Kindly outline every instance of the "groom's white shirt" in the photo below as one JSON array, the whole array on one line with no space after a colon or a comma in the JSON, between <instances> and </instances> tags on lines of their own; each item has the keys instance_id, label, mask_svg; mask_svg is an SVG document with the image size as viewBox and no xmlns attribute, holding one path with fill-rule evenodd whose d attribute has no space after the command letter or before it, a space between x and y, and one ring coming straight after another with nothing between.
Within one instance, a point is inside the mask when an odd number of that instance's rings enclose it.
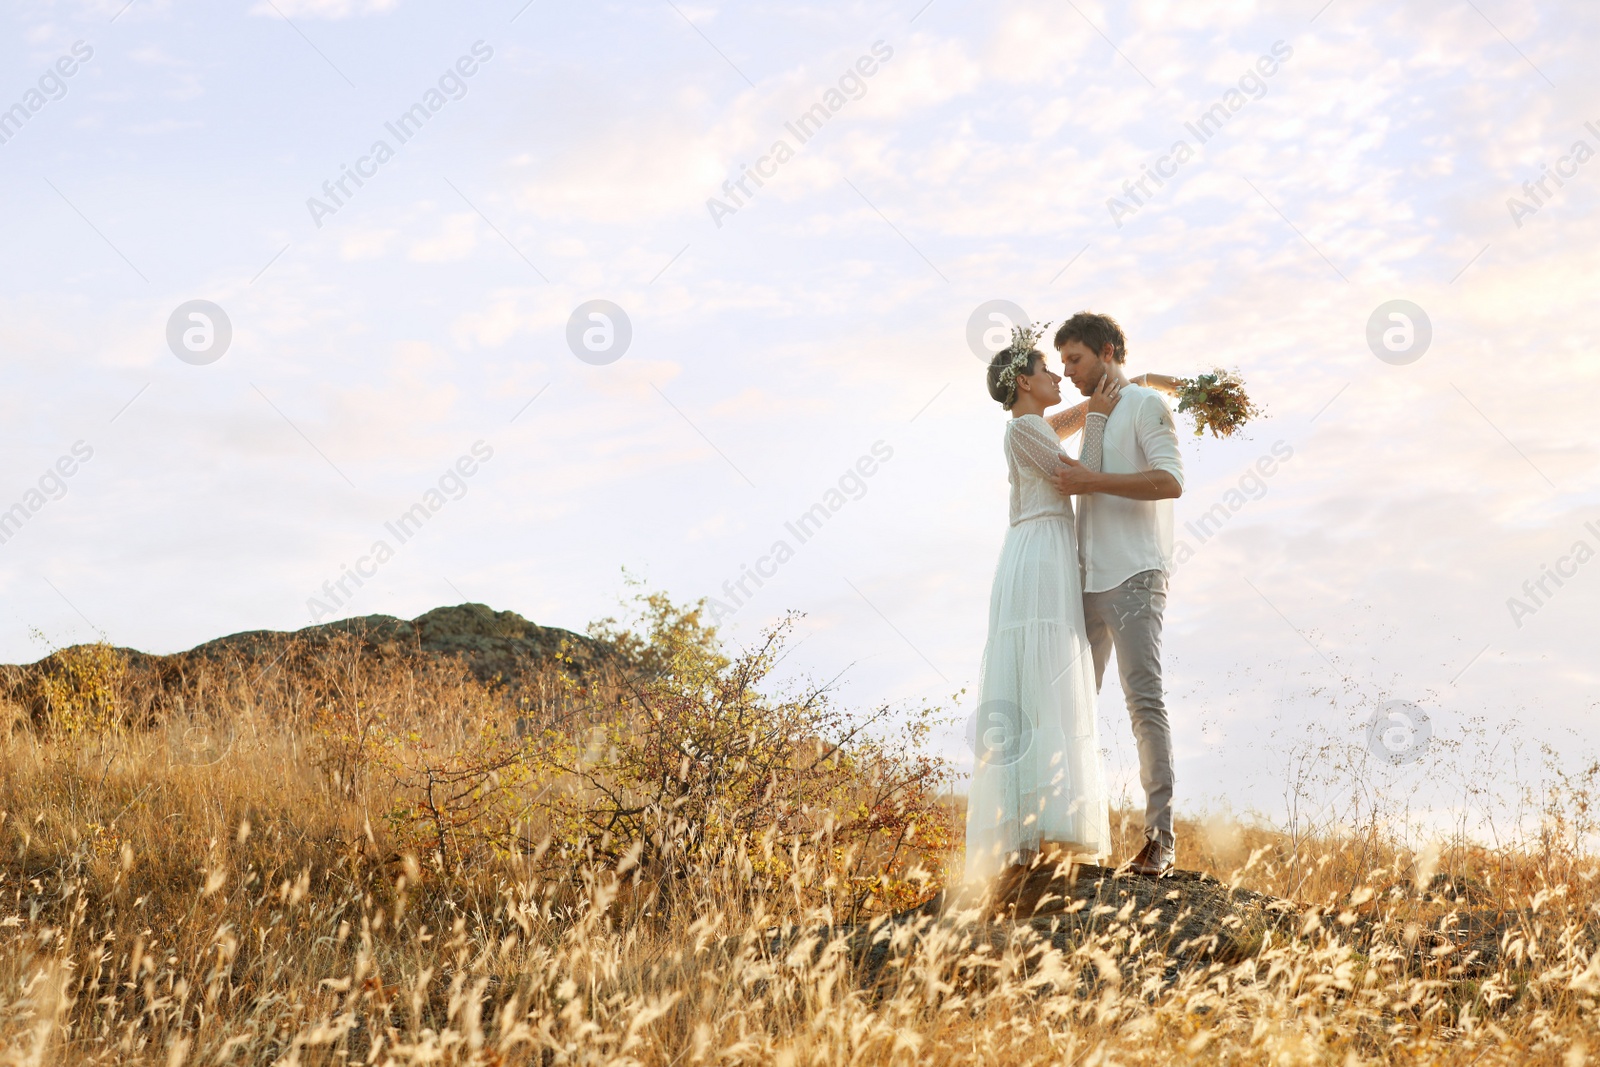
<instances>
[{"instance_id":1,"label":"groom's white shirt","mask_svg":"<svg viewBox=\"0 0 1600 1067\"><path fill-rule=\"evenodd\" d=\"M1138 501L1108 494L1086 494L1077 499L1077 533L1086 593L1109 591L1136 574L1153 569L1170 573L1173 553L1173 501ZM1102 472L1124 474L1152 470L1167 471L1183 486L1183 470L1173 418L1161 395L1151 388L1129 384L1121 390L1121 399L1108 418L1104 432Z\"/></svg>"}]
</instances>

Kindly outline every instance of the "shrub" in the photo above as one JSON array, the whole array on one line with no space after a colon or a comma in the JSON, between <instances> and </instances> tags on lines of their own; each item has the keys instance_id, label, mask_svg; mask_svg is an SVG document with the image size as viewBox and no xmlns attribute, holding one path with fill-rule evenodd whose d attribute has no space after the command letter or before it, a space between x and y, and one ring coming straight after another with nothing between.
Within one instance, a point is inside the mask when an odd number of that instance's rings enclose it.
<instances>
[{"instance_id":1,"label":"shrub","mask_svg":"<svg viewBox=\"0 0 1600 1067\"><path fill-rule=\"evenodd\" d=\"M825 686L789 696L763 693L792 627L792 617L768 631L754 648L729 659L696 608L677 608L659 596L641 597L645 633L624 632L618 646L630 650L639 669L627 683L621 710L547 731L532 755L549 779L539 803L550 819L553 841L546 864L569 865L580 859L631 869L657 907L669 908L691 872L748 866L759 885L800 887L805 904L827 902L850 915L916 903L937 883L954 840L951 812L938 799L950 768L920 750L933 709L917 711L904 739L914 744L890 747L876 734L889 712L860 717L839 710Z\"/></svg>"},{"instance_id":2,"label":"shrub","mask_svg":"<svg viewBox=\"0 0 1600 1067\"><path fill-rule=\"evenodd\" d=\"M107 644L95 643L67 648L54 653L54 669L44 671L39 680L39 692L43 705L47 729L73 737L85 735L98 737L126 726L126 712L122 697L127 666L125 654Z\"/></svg>"}]
</instances>

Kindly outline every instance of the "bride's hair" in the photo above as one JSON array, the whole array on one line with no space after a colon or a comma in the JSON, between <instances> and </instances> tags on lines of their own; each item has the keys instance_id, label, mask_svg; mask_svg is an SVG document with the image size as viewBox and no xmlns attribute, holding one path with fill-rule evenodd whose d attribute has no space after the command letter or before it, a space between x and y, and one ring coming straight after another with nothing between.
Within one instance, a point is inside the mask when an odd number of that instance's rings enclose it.
<instances>
[{"instance_id":1,"label":"bride's hair","mask_svg":"<svg viewBox=\"0 0 1600 1067\"><path fill-rule=\"evenodd\" d=\"M1027 363L1008 376L1006 372L1011 369L1016 356L1016 350L1009 348L994 354L986 372L986 382L989 394L1007 410L1011 410L1016 398L1017 389L1015 378L1019 375L1030 375L1036 371L1039 362L1045 358L1043 353L1035 347L1029 352Z\"/></svg>"}]
</instances>

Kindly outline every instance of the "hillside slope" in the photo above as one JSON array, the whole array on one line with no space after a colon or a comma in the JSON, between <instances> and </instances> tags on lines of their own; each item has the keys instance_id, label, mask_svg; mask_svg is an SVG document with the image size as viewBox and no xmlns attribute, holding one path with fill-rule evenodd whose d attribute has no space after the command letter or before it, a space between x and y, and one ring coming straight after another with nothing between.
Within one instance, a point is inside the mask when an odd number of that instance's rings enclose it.
<instances>
[{"instance_id":1,"label":"hillside slope","mask_svg":"<svg viewBox=\"0 0 1600 1067\"><path fill-rule=\"evenodd\" d=\"M479 681L517 686L523 678L561 661L569 672L580 674L607 657L607 646L593 639L561 628L540 626L511 611L497 611L480 603L436 608L410 621L387 615L371 615L312 626L293 632L257 630L221 637L182 652L158 656L127 648L112 649L145 706L155 713L183 702L201 685L225 676L261 677L274 670L291 678L325 672L333 649L347 649L374 660L423 662L458 658ZM16 704L32 717L42 714L44 682L68 674L86 646L73 646L26 665L0 665L0 699Z\"/></svg>"}]
</instances>

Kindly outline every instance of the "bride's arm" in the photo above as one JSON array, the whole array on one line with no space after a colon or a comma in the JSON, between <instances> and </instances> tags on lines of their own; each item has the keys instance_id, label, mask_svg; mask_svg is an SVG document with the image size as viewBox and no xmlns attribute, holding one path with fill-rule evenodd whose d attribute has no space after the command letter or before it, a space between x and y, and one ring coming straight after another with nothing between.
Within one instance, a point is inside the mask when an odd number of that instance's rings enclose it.
<instances>
[{"instance_id":1,"label":"bride's arm","mask_svg":"<svg viewBox=\"0 0 1600 1067\"><path fill-rule=\"evenodd\" d=\"M1051 415L1046 416L1046 420L1061 440L1068 438L1083 428L1088 407L1088 402L1084 401Z\"/></svg>"},{"instance_id":2,"label":"bride's arm","mask_svg":"<svg viewBox=\"0 0 1600 1067\"><path fill-rule=\"evenodd\" d=\"M1045 421L1061 440L1065 440L1083 429L1083 419L1099 410L1099 414L1108 414L1117 404L1117 390L1123 388L1107 374L1106 378L1102 378L1098 394L1055 414L1046 414ZM1178 393L1178 378L1169 378L1164 374L1139 374L1138 378L1127 379L1137 386L1146 386L1173 394ZM1100 403L1096 409L1096 396Z\"/></svg>"},{"instance_id":3,"label":"bride's arm","mask_svg":"<svg viewBox=\"0 0 1600 1067\"><path fill-rule=\"evenodd\" d=\"M1090 402L1084 401L1044 417L1059 438L1065 440L1084 428ZM1181 379L1151 372L1147 372L1129 379L1131 383L1152 388L1173 397L1179 392Z\"/></svg>"},{"instance_id":4,"label":"bride's arm","mask_svg":"<svg viewBox=\"0 0 1600 1067\"><path fill-rule=\"evenodd\" d=\"M1180 388L1181 379L1165 375L1148 372L1129 379L1134 384L1143 385L1170 395L1176 395Z\"/></svg>"}]
</instances>

